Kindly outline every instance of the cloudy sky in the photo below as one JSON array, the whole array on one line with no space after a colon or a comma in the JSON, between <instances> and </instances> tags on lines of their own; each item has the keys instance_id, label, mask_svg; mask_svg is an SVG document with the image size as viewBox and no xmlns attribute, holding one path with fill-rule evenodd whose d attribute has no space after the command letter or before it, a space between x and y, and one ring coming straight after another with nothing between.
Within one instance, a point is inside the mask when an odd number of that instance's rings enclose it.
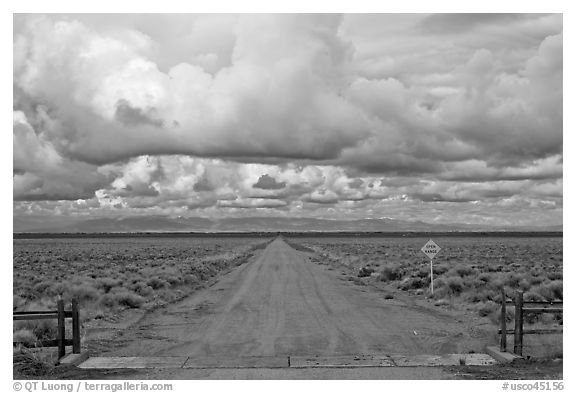
<instances>
[{"instance_id":1,"label":"cloudy sky","mask_svg":"<svg viewBox=\"0 0 576 393\"><path fill-rule=\"evenodd\" d=\"M431 222L500 225L562 225L563 194L562 69L562 15L470 14L233 15L147 14L19 15L14 15L13 114L13 216L106 217L154 215L196 217L279 216L337 218L391 218Z\"/></svg>"}]
</instances>

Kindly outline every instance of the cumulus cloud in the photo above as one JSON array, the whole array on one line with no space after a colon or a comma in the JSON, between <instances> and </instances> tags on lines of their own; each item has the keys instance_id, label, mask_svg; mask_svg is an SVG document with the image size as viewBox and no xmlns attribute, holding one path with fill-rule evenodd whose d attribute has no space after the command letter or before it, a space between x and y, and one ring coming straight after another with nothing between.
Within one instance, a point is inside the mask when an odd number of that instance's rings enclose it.
<instances>
[{"instance_id":1,"label":"cumulus cloud","mask_svg":"<svg viewBox=\"0 0 576 393\"><path fill-rule=\"evenodd\" d=\"M196 155L244 156L324 159L337 156L342 147L353 145L369 131L362 112L337 93L347 82L346 68L350 58L351 48L337 34L340 17L328 15L291 16L255 15L240 18L235 28L236 38L231 58L232 64L212 75L197 65L182 62L163 73L147 54L154 45L150 38L142 34L106 36L74 20L54 20L48 17L29 17L15 37L15 83L24 93L38 101L49 102L60 115L61 127L45 130L68 154L88 162L105 163L140 154L185 153Z\"/></svg>"},{"instance_id":2,"label":"cumulus cloud","mask_svg":"<svg viewBox=\"0 0 576 393\"><path fill-rule=\"evenodd\" d=\"M72 200L92 197L95 191L107 184L107 178L99 172L97 167L81 162L76 162L61 156L55 148L43 135L36 132L29 122L25 114L20 111L13 111L13 194L15 200ZM39 107L39 117L47 116ZM45 121L51 121L47 117Z\"/></svg>"},{"instance_id":3,"label":"cumulus cloud","mask_svg":"<svg viewBox=\"0 0 576 393\"><path fill-rule=\"evenodd\" d=\"M44 211L61 203L61 212L79 215L83 211L174 214L258 209L259 213L313 209L320 215L385 215L390 211L410 215L398 205L433 204L437 210L450 203L471 211L484 203L498 213L508 202L517 208L534 209L545 206L562 211L562 74L563 39L561 15L462 14L436 15L260 15L16 15L14 22L14 197L22 211Z\"/></svg>"},{"instance_id":4,"label":"cumulus cloud","mask_svg":"<svg viewBox=\"0 0 576 393\"><path fill-rule=\"evenodd\" d=\"M87 25L70 18L25 16L15 38L14 61L17 101L48 102L53 113L58 114L52 126L42 130L62 153L83 161L100 164L142 154L188 154L200 156L247 157L254 161L268 158L326 160L381 172L401 170L416 171L434 167L434 161L484 157L496 159L501 155L537 158L560 151L562 139L561 124L562 34L543 37L538 53L511 70L502 68L497 57L488 49L482 48L463 54L459 62L444 64L452 80L422 85L407 77L364 78L354 74L354 42L339 33L342 17L330 15L251 15L234 19L234 45L229 48L230 63L213 74L194 63L182 62L164 71L154 61L155 40L138 30L124 29L122 34ZM525 16L503 15L456 15L427 16L421 23L432 21L443 26L470 25L469 18L493 25L502 19L525 20ZM202 25L196 17L194 26Z\"/></svg>"}]
</instances>

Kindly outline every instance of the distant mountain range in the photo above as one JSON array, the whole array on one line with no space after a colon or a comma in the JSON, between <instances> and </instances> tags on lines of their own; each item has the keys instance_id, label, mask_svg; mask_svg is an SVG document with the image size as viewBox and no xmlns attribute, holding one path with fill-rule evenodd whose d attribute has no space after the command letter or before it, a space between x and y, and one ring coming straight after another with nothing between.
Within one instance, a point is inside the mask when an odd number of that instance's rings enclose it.
<instances>
[{"instance_id":1,"label":"distant mountain range","mask_svg":"<svg viewBox=\"0 0 576 393\"><path fill-rule=\"evenodd\" d=\"M405 232L500 231L519 231L562 232L562 225L540 227L536 226L500 227L466 224L432 224L419 221L405 221L386 218L374 219L336 220L312 218L256 217L210 219L198 217L184 218L173 218L162 216L153 216L105 218L63 217L52 216L48 217L34 216L18 216L13 218L13 232L18 233L113 233L140 232L306 232L310 231L331 232Z\"/></svg>"}]
</instances>

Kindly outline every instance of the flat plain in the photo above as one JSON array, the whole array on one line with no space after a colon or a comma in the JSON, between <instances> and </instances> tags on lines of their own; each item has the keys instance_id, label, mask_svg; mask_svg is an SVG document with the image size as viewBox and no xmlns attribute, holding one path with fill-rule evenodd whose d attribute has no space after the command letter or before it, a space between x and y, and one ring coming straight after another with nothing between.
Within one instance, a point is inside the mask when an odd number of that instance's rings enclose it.
<instances>
[{"instance_id":1,"label":"flat plain","mask_svg":"<svg viewBox=\"0 0 576 393\"><path fill-rule=\"evenodd\" d=\"M434 294L430 293L430 263L420 249L428 239L415 237L351 237L247 238L217 237L199 238L150 238L14 239L14 310L51 309L58 295L68 300L74 297L80 300L83 323L83 347L92 354L115 356L164 356L183 355L214 360L266 357L272 359L284 356L324 356L398 354L408 355L482 352L485 345L497 343L500 287L511 296L517 290L524 290L527 300L562 300L562 237L434 237L442 249L434 261ZM55 327L48 321L14 323L16 337L32 346L36 340L54 334ZM528 353L534 356L562 356L562 336L535 336L526 341ZM547 315L526 321L535 326L562 326L561 316Z\"/></svg>"}]
</instances>

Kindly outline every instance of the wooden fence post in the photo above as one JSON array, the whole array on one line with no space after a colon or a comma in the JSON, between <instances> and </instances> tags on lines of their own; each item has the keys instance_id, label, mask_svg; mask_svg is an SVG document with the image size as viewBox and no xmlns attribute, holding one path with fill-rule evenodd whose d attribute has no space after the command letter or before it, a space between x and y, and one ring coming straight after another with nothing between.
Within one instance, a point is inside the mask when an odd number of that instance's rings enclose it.
<instances>
[{"instance_id":1,"label":"wooden fence post","mask_svg":"<svg viewBox=\"0 0 576 393\"><path fill-rule=\"evenodd\" d=\"M523 291L517 291L515 301L515 316L514 339L514 353L518 355L522 356L523 344Z\"/></svg>"},{"instance_id":2,"label":"wooden fence post","mask_svg":"<svg viewBox=\"0 0 576 393\"><path fill-rule=\"evenodd\" d=\"M58 310L57 318L57 322L58 338L57 336L58 344L58 358L61 358L65 356L65 320L64 303L63 299L59 299L57 303L57 312Z\"/></svg>"},{"instance_id":3,"label":"wooden fence post","mask_svg":"<svg viewBox=\"0 0 576 393\"><path fill-rule=\"evenodd\" d=\"M507 346L507 339L506 312L506 295L503 287L501 290L501 298L502 296L501 304L502 302L501 311L501 323L500 350L502 352L506 352Z\"/></svg>"},{"instance_id":4,"label":"wooden fence post","mask_svg":"<svg viewBox=\"0 0 576 393\"><path fill-rule=\"evenodd\" d=\"M78 303L77 299L72 299L72 327L73 337L72 341L73 351L71 351L75 354L80 354L80 321Z\"/></svg>"}]
</instances>

